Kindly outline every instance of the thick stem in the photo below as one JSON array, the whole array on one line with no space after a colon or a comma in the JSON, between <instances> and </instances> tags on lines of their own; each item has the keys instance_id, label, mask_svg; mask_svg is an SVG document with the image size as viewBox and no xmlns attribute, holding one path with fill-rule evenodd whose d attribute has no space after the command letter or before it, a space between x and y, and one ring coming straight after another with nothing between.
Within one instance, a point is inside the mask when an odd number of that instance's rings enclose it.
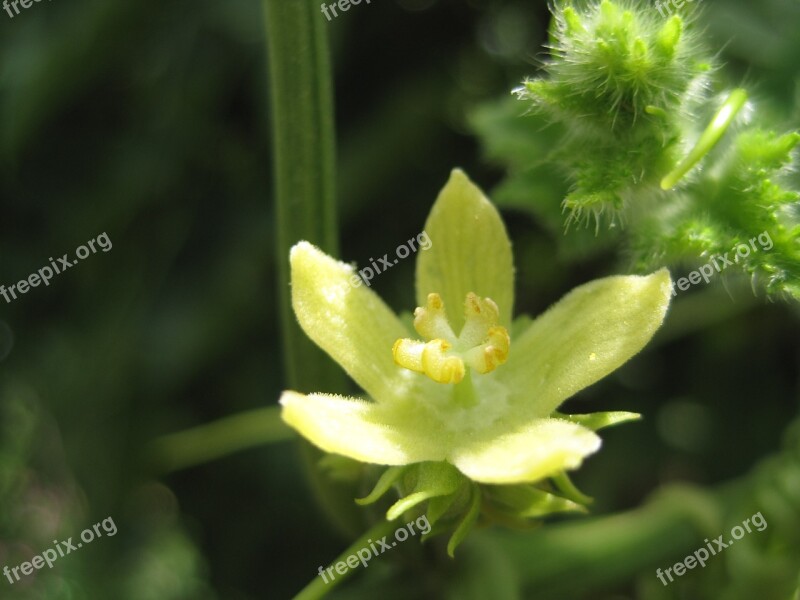
<instances>
[{"instance_id":1,"label":"thick stem","mask_svg":"<svg viewBox=\"0 0 800 600\"><path fill-rule=\"evenodd\" d=\"M300 240L309 241L331 255L338 255L335 190L335 167L334 106L326 23L313 0L264 0L273 140L276 219L275 228L282 341L281 352L287 387L303 392L346 392L345 378L340 368L308 339L299 327L291 308L289 258L290 247ZM343 531L360 531L359 515L352 500L356 495L355 491L335 485L321 473L318 463L323 453L302 440L299 445L310 484L316 498L329 518Z\"/></svg>"},{"instance_id":2,"label":"thick stem","mask_svg":"<svg viewBox=\"0 0 800 600\"><path fill-rule=\"evenodd\" d=\"M579 597L581 593L625 580L632 575L652 567L654 578L656 566L691 550L720 527L716 522L721 507L712 496L689 488L673 488L642 508L621 514L582 520L546 527L533 534L498 534L506 551L516 564L526 589L536 589L541 598Z\"/></svg>"},{"instance_id":3,"label":"thick stem","mask_svg":"<svg viewBox=\"0 0 800 600\"><path fill-rule=\"evenodd\" d=\"M332 80L325 22L313 0L264 0L265 9L273 140L278 276L283 344L284 371L289 386L300 391L338 391L343 380L334 364L312 344L299 328L291 308L288 257L291 246L301 240L309 241L331 255L338 254L335 199L335 149Z\"/></svg>"}]
</instances>

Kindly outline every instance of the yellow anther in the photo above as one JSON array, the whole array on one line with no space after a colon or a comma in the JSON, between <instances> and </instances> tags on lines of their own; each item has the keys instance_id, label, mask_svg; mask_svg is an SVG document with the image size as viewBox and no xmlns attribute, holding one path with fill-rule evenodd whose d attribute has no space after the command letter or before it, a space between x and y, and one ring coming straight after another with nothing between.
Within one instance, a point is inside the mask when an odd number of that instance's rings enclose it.
<instances>
[{"instance_id":1,"label":"yellow anther","mask_svg":"<svg viewBox=\"0 0 800 600\"><path fill-rule=\"evenodd\" d=\"M466 297L464 307L465 321L459 336L455 335L447 319L444 304L440 295L436 293L428 294L425 307L420 307L415 310L414 328L427 342L405 339L396 340L392 350L395 363L410 370L425 374L438 383L459 383L466 376L466 365L482 374L489 373L507 360L510 348L510 338L506 328L498 325L499 309L490 298L481 298L471 292Z\"/></svg>"},{"instance_id":2,"label":"yellow anther","mask_svg":"<svg viewBox=\"0 0 800 600\"><path fill-rule=\"evenodd\" d=\"M433 340L426 343L408 339L398 339L393 346L393 357L396 364L413 371L425 374L438 383L457 383L462 380L466 372L463 360L457 356L448 356L447 351L452 347L449 343L442 339Z\"/></svg>"},{"instance_id":3,"label":"yellow anther","mask_svg":"<svg viewBox=\"0 0 800 600\"><path fill-rule=\"evenodd\" d=\"M487 331L498 323L499 315L499 310L495 302L489 298L482 299L470 291L466 298L464 308L465 322L459 336L459 340L463 346L468 348L481 344L486 339Z\"/></svg>"},{"instance_id":4,"label":"yellow anther","mask_svg":"<svg viewBox=\"0 0 800 600\"><path fill-rule=\"evenodd\" d=\"M426 344L422 354L422 360L425 372L430 378L439 383L459 383L464 377L466 370L463 360L457 356L447 356L446 353L451 345L444 340L439 339L430 341Z\"/></svg>"},{"instance_id":5,"label":"yellow anther","mask_svg":"<svg viewBox=\"0 0 800 600\"><path fill-rule=\"evenodd\" d=\"M455 342L456 337L447 319L443 301L438 293L430 293L427 297L425 307L417 307L414 313L414 326L417 332L424 338L429 340L436 339L444 339L451 343Z\"/></svg>"},{"instance_id":6,"label":"yellow anther","mask_svg":"<svg viewBox=\"0 0 800 600\"><path fill-rule=\"evenodd\" d=\"M398 339L393 346L392 352L395 363L405 368L416 372L423 373L422 354L426 343L409 339Z\"/></svg>"},{"instance_id":7,"label":"yellow anther","mask_svg":"<svg viewBox=\"0 0 800 600\"><path fill-rule=\"evenodd\" d=\"M488 334L488 340L483 344L473 348L465 353L464 358L467 364L478 372L484 374L492 371L507 360L510 348L510 337L506 329L501 326L496 326L489 329Z\"/></svg>"}]
</instances>

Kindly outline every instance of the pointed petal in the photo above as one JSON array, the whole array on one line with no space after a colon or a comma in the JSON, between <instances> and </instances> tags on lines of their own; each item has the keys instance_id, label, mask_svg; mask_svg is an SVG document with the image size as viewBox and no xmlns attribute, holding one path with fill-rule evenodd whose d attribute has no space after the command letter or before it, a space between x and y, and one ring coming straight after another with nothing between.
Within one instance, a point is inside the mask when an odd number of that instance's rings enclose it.
<instances>
[{"instance_id":1,"label":"pointed petal","mask_svg":"<svg viewBox=\"0 0 800 600\"><path fill-rule=\"evenodd\" d=\"M493 500L504 506L516 516L530 518L542 517L559 512L586 512L585 507L571 500L531 486L517 485L490 486L487 491L487 495Z\"/></svg>"},{"instance_id":2,"label":"pointed petal","mask_svg":"<svg viewBox=\"0 0 800 600\"><path fill-rule=\"evenodd\" d=\"M326 452L338 454L363 462L386 465L403 465L424 461L443 460L445 455L431 434L422 428L395 428L396 416L387 414L382 405L351 398L324 394L305 395L291 391L285 391L280 399L283 420L311 442Z\"/></svg>"},{"instance_id":3,"label":"pointed petal","mask_svg":"<svg viewBox=\"0 0 800 600\"><path fill-rule=\"evenodd\" d=\"M647 276L613 276L597 280L576 288L534 321L523 334L512 340L509 358L506 364L497 370L497 375L512 392L512 402L517 402L525 417L547 417L565 400L618 368L641 350L663 322L671 298L671 279L666 268Z\"/></svg>"},{"instance_id":4,"label":"pointed petal","mask_svg":"<svg viewBox=\"0 0 800 600\"><path fill-rule=\"evenodd\" d=\"M554 414L553 416L583 425L583 426L595 431L627 422L641 420L642 414L623 411L608 411L606 412L598 412L586 414Z\"/></svg>"},{"instance_id":5,"label":"pointed petal","mask_svg":"<svg viewBox=\"0 0 800 600\"><path fill-rule=\"evenodd\" d=\"M474 527L480 514L481 500L481 493L477 485L472 485L470 491L470 502L469 507L465 515L449 539L447 546L447 554L453 559L455 550L467 536Z\"/></svg>"},{"instance_id":6,"label":"pointed petal","mask_svg":"<svg viewBox=\"0 0 800 600\"><path fill-rule=\"evenodd\" d=\"M410 509L424 501L435 497L448 496L454 495L466 480L458 470L446 461L422 463L416 466L417 474L417 481L411 494L400 499L388 509L386 516L387 520L394 520Z\"/></svg>"},{"instance_id":7,"label":"pointed petal","mask_svg":"<svg viewBox=\"0 0 800 600\"><path fill-rule=\"evenodd\" d=\"M428 521L432 526L437 524L439 520L451 507L458 498L458 494L453 494L446 496L439 496L431 498L428 503L426 513Z\"/></svg>"},{"instance_id":8,"label":"pointed petal","mask_svg":"<svg viewBox=\"0 0 800 600\"><path fill-rule=\"evenodd\" d=\"M406 466L394 466L387 468L376 483L372 491L366 496L362 498L356 498L355 502L360 505L367 505L372 504L381 498L384 494L390 490L395 483L410 467Z\"/></svg>"},{"instance_id":9,"label":"pointed petal","mask_svg":"<svg viewBox=\"0 0 800 600\"><path fill-rule=\"evenodd\" d=\"M561 472L551 477L550 480L561 495L566 498L578 504L583 505L591 504L594 500L589 496L580 491L577 487L571 480L566 472Z\"/></svg>"},{"instance_id":10,"label":"pointed petal","mask_svg":"<svg viewBox=\"0 0 800 600\"><path fill-rule=\"evenodd\" d=\"M335 260L307 242L300 242L291 249L292 305L301 327L314 342L327 353L374 399L379 402L405 397L414 383L413 374L396 365L392 357L392 347L397 339L407 337L411 334L393 312L373 291L363 285L351 266Z\"/></svg>"},{"instance_id":11,"label":"pointed petal","mask_svg":"<svg viewBox=\"0 0 800 600\"><path fill-rule=\"evenodd\" d=\"M491 298L500 309L500 325L509 327L513 301L513 262L510 243L503 222L495 208L461 170L455 169L433 206L424 229L431 241L429 249L419 253L416 266L417 298L418 306L426 306L428 293L439 293L444 303L454 330L457 334L464 322L463 307L467 293L472 292L483 298Z\"/></svg>"},{"instance_id":12,"label":"pointed petal","mask_svg":"<svg viewBox=\"0 0 800 600\"><path fill-rule=\"evenodd\" d=\"M593 432L579 425L558 419L536 419L512 432L497 436L483 435L473 439L453 452L450 459L460 471L473 480L484 483L502 484L535 482L564 470L578 468L584 457L596 452L601 444L600 438Z\"/></svg>"}]
</instances>

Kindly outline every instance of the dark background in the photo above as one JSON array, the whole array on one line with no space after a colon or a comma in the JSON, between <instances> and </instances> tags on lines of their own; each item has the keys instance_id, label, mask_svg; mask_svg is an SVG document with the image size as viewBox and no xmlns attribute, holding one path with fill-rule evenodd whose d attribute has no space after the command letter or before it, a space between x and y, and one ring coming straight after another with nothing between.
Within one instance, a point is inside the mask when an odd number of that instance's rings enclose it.
<instances>
[{"instance_id":1,"label":"dark background","mask_svg":"<svg viewBox=\"0 0 800 600\"><path fill-rule=\"evenodd\" d=\"M276 402L283 387L277 297L275 252L269 119L263 9L256 0L143 2L94 0L37 3L12 19L0 11L0 283L8 286L105 231L114 249L95 255L9 304L0 299L0 566L17 564L110 515L120 530L61 560L55 569L12 585L0 579L1 598L290 598L349 543L324 517L308 490L297 448L292 442L264 446L159 478L142 458L147 444L156 437ZM341 259L364 263L418 234L432 202L454 165L463 168L489 193L503 172L485 160L466 117L478 104L502 97L540 65L549 17L544 2L500 1L375 0L352 7L329 24L335 67ZM604 449L576 475L576 481L597 499L594 513L637 507L659 485L679 479L710 485L741 475L780 445L780 435L798 409L798 307L755 297L749 289L716 282L714 295L692 305L693 292L679 298L662 333L644 353L618 372L569 401L567 411L635 410L646 419L605 434ZM796 2L742 3L703 1L709 46L719 51L732 81L744 81L782 119L796 118L798 34ZM518 263L517 311L535 315L575 285L620 269L614 252L580 263L559 264L549 233L524 212L504 211ZM413 310L413 260L375 279L374 288L397 310ZM622 597L599 591L591 597Z\"/></svg>"}]
</instances>

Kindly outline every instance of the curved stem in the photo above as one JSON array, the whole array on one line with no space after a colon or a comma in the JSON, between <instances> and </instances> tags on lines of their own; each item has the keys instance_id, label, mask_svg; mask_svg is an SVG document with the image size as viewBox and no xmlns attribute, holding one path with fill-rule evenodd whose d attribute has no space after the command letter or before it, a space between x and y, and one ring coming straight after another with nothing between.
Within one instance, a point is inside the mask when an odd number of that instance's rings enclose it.
<instances>
[{"instance_id":1,"label":"curved stem","mask_svg":"<svg viewBox=\"0 0 800 600\"><path fill-rule=\"evenodd\" d=\"M747 92L743 89L737 89L732 92L724 103L689 154L668 174L661 180L661 189L668 190L675 186L718 142L747 100Z\"/></svg>"},{"instance_id":2,"label":"curved stem","mask_svg":"<svg viewBox=\"0 0 800 600\"><path fill-rule=\"evenodd\" d=\"M544 598L576 597L588 590L623 580L666 559L686 552L697 546L698 542L715 531L714 516L720 509L714 498L698 490L683 488L664 493L642 508L616 515L588 519L549 526L528 535L502 533L497 535L521 575L526 589L535 589ZM537 556L537 561L531 561L530 556Z\"/></svg>"},{"instance_id":3,"label":"curved stem","mask_svg":"<svg viewBox=\"0 0 800 600\"><path fill-rule=\"evenodd\" d=\"M331 562L328 568L332 569L338 562L346 562L347 558L356 554L358 550L369 548L369 543L382 538L395 530L395 525L388 521L380 521L355 541L335 559ZM315 600L322 598L340 583L351 575L355 568L349 568L343 575L334 570L335 577L327 582L319 575L294 597L294 600ZM331 579L326 569L326 579Z\"/></svg>"}]
</instances>

